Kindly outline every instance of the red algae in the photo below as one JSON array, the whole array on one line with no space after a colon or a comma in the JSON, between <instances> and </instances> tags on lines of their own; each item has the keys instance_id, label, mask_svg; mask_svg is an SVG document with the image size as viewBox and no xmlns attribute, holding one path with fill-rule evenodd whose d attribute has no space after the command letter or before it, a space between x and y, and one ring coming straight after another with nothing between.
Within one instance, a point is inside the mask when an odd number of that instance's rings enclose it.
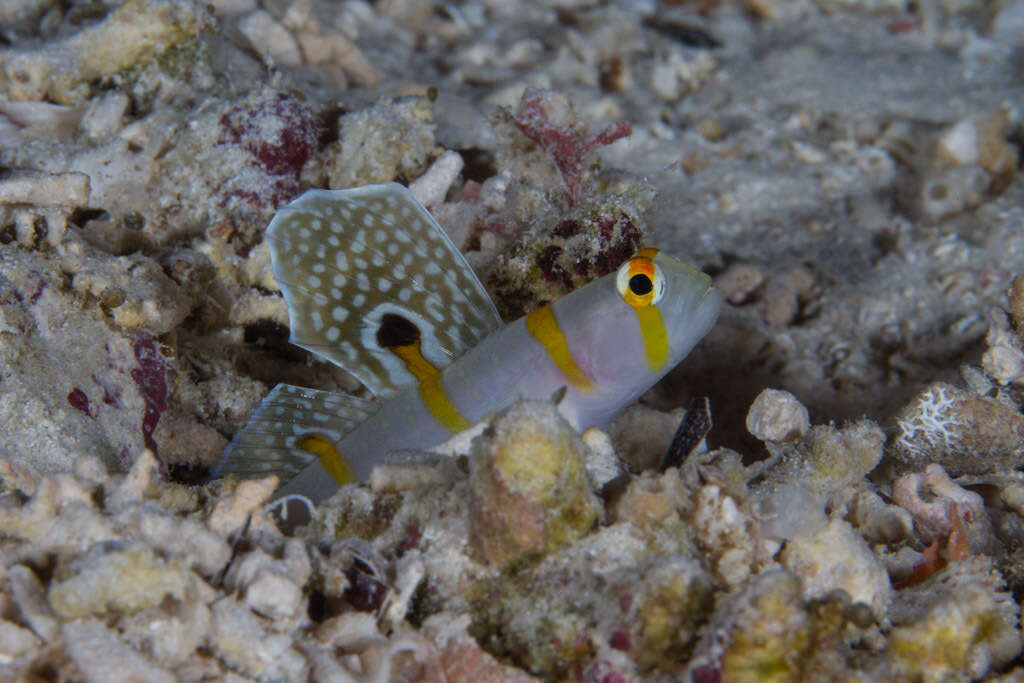
<instances>
[{"instance_id":1,"label":"red algae","mask_svg":"<svg viewBox=\"0 0 1024 683\"><path fill-rule=\"evenodd\" d=\"M141 427L143 438L147 447L156 455L158 450L153 434L162 413L167 407L167 388L164 362L158 351L152 338L141 335L133 344L134 353L139 366L131 370L130 374L144 400L145 406Z\"/></svg>"},{"instance_id":2,"label":"red algae","mask_svg":"<svg viewBox=\"0 0 1024 683\"><path fill-rule=\"evenodd\" d=\"M531 140L540 146L551 156L561 175L566 189L566 198L571 207L582 198L584 158L595 149L627 136L633 131L627 122L620 122L587 139L576 127L555 125L551 120L543 95L535 95L524 99L513 121L517 128Z\"/></svg>"},{"instance_id":3,"label":"red algae","mask_svg":"<svg viewBox=\"0 0 1024 683\"><path fill-rule=\"evenodd\" d=\"M245 202L261 208L275 208L294 198L300 190L299 180L302 168L316 150L319 131L316 117L311 108L292 95L277 93L268 95L264 94L245 104L232 107L220 119L219 124L222 131L218 140L219 144L234 144L242 147L252 156L249 165L269 176L267 186L251 190L238 189L225 193L222 199L225 204L232 200Z\"/></svg>"},{"instance_id":4,"label":"red algae","mask_svg":"<svg viewBox=\"0 0 1024 683\"><path fill-rule=\"evenodd\" d=\"M90 417L95 417L95 411L90 402L86 394L80 388L76 387L67 395L68 403L73 407L79 410Z\"/></svg>"}]
</instances>

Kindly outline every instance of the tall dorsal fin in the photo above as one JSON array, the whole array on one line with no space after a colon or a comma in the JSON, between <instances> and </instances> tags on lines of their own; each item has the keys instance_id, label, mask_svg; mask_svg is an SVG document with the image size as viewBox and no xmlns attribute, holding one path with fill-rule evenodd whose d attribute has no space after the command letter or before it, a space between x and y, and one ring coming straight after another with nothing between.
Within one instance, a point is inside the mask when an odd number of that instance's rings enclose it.
<instances>
[{"instance_id":1,"label":"tall dorsal fin","mask_svg":"<svg viewBox=\"0 0 1024 683\"><path fill-rule=\"evenodd\" d=\"M292 341L348 370L379 398L387 398L402 387L422 381L424 372L439 371L502 324L501 320L479 279L437 222L404 186L393 182L338 191L310 190L277 212L267 231L275 276L288 305Z\"/></svg>"}]
</instances>

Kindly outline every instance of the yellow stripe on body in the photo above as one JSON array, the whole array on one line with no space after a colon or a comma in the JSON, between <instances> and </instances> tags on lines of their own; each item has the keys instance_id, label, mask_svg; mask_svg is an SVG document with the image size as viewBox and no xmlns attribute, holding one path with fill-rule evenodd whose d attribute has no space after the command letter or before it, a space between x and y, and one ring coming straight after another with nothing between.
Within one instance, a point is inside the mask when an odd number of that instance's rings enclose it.
<instances>
[{"instance_id":1,"label":"yellow stripe on body","mask_svg":"<svg viewBox=\"0 0 1024 683\"><path fill-rule=\"evenodd\" d=\"M550 303L528 315L525 321L527 331L544 346L553 362L564 377L579 391L583 393L589 393L596 390L596 385L579 367L573 358L564 335L558 324Z\"/></svg>"},{"instance_id":2,"label":"yellow stripe on body","mask_svg":"<svg viewBox=\"0 0 1024 683\"><path fill-rule=\"evenodd\" d=\"M419 381L418 392L422 401L434 417L452 433L467 429L473 425L461 415L450 399L442 383L440 371L422 355L419 340L411 344L388 347L392 352L402 360L409 371Z\"/></svg>"},{"instance_id":3,"label":"yellow stripe on body","mask_svg":"<svg viewBox=\"0 0 1024 683\"><path fill-rule=\"evenodd\" d=\"M652 371L656 372L663 368L668 361L669 353L669 338L660 311L655 305L641 307L635 307L634 310L636 314L644 344L645 354L648 366Z\"/></svg>"},{"instance_id":4,"label":"yellow stripe on body","mask_svg":"<svg viewBox=\"0 0 1024 683\"><path fill-rule=\"evenodd\" d=\"M346 461L339 453L332 442L323 435L314 433L303 436L297 441L296 445L305 450L318 456L321 465L339 485L356 482L357 480Z\"/></svg>"}]
</instances>

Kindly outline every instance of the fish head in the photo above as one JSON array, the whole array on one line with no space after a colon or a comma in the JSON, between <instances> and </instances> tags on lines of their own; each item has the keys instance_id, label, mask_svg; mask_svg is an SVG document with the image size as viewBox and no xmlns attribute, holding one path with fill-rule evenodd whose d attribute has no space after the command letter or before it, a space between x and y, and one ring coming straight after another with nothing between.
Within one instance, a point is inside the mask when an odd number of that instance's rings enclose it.
<instances>
[{"instance_id":1,"label":"fish head","mask_svg":"<svg viewBox=\"0 0 1024 683\"><path fill-rule=\"evenodd\" d=\"M644 248L615 271L555 303L555 312L567 331L573 357L583 372L592 379L595 389L590 396L581 397L580 409L589 404L594 414L593 419L581 419L582 423L598 424L638 397L683 360L713 326L721 310L723 296L705 273L657 249Z\"/></svg>"}]
</instances>

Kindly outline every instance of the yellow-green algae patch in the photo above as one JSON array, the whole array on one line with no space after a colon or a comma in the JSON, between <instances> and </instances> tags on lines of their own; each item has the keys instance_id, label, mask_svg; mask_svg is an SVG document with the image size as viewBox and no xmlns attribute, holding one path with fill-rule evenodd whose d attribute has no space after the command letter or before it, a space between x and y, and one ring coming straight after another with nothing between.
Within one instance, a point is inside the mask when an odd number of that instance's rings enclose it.
<instances>
[{"instance_id":1,"label":"yellow-green algae patch","mask_svg":"<svg viewBox=\"0 0 1024 683\"><path fill-rule=\"evenodd\" d=\"M756 590L729 635L731 641L722 658L722 679L736 683L757 682L781 683L800 680L801 663L812 643L811 624L802 605L800 578L786 572L772 572L763 576L751 586Z\"/></svg>"},{"instance_id":2,"label":"yellow-green algae patch","mask_svg":"<svg viewBox=\"0 0 1024 683\"><path fill-rule=\"evenodd\" d=\"M498 417L488 431L487 437L476 442L470 462L470 543L475 556L482 562L503 566L542 556L558 548L571 544L591 531L603 514L602 504L592 490L583 463L586 446L568 423L547 405L524 402L514 405Z\"/></svg>"},{"instance_id":3,"label":"yellow-green algae patch","mask_svg":"<svg viewBox=\"0 0 1024 683\"><path fill-rule=\"evenodd\" d=\"M900 680L940 681L979 677L995 661L1006 661L1019 652L1019 632L1017 628L1019 609L1008 594L998 591L1004 580L992 569L991 560L984 556L973 556L947 567L920 585L903 590L895 606L908 623L897 623L888 638L887 661L889 673Z\"/></svg>"}]
</instances>

